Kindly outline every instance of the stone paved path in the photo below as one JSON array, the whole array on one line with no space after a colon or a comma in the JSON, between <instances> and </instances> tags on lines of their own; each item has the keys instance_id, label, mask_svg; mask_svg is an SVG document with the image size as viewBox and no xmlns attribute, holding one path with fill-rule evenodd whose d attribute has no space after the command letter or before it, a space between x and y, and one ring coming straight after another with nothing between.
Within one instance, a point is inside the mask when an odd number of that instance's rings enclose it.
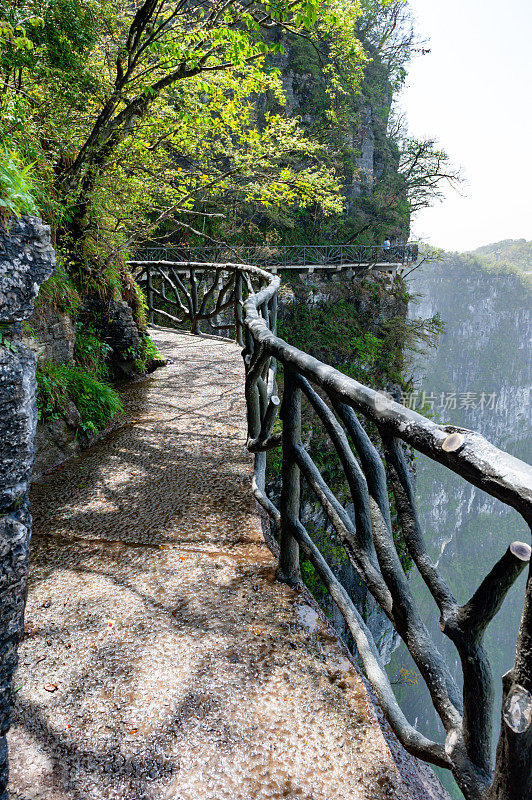
<instances>
[{"instance_id":1,"label":"stone paved path","mask_svg":"<svg viewBox=\"0 0 532 800\"><path fill-rule=\"evenodd\" d=\"M162 352L173 361L150 378L127 389L125 422L88 452L48 475L33 488L34 532L30 593L17 679L15 723L11 733L11 797L20 800L228 800L361 800L440 798L438 791L410 759L403 759L409 792L384 739L363 683L334 636L310 605L308 597L274 582L274 560L264 541L251 490L251 460L244 448L243 374L239 349L233 344L159 331L155 334Z\"/></svg>"}]
</instances>

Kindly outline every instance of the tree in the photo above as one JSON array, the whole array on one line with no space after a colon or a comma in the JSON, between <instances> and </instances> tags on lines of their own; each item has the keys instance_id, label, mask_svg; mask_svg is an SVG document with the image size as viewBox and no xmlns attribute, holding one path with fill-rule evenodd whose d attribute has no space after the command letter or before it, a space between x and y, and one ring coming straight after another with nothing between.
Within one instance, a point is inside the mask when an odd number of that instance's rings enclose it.
<instances>
[{"instance_id":1,"label":"tree","mask_svg":"<svg viewBox=\"0 0 532 800\"><path fill-rule=\"evenodd\" d=\"M98 281L119 248L146 234L146 228L171 219L183 227L182 212L202 216L205 212L195 208L198 199L208 202L211 194L223 201L253 202L263 206L319 203L325 212L338 209L338 185L331 171L319 163L319 146L302 135L297 120L285 120L282 113L269 116L261 131L253 122L254 97L268 89L280 95L279 74L264 63L267 56L282 49L272 32L278 29L290 32L308 31L316 21L318 0L269 0L265 3L216 0L202 4L183 0L146 0L133 6L114 0L31 0L3 7L3 47L0 59L2 79L3 133L28 160L35 162L43 202L56 229L59 249L80 281ZM327 23L332 31L336 17L330 12Z\"/></svg>"},{"instance_id":2,"label":"tree","mask_svg":"<svg viewBox=\"0 0 532 800\"><path fill-rule=\"evenodd\" d=\"M442 184L446 183L451 186L456 186L461 180L459 171L450 164L450 160L445 151L438 147L436 141L432 139L418 139L405 136L400 139L400 156L399 171L404 187L409 208L412 214L419 210L430 206L437 199L443 197Z\"/></svg>"}]
</instances>

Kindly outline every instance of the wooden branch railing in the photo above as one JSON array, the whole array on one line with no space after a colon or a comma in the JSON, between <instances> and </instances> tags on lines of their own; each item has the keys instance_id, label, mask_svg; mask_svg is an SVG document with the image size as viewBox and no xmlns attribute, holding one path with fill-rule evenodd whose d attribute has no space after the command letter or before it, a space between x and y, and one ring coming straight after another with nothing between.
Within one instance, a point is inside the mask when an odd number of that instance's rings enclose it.
<instances>
[{"instance_id":1,"label":"wooden branch railing","mask_svg":"<svg viewBox=\"0 0 532 800\"><path fill-rule=\"evenodd\" d=\"M188 263L186 271L179 269L182 265L167 261L149 262L133 262L129 264L134 268L139 266L140 270L136 276L139 283L145 290L148 304L150 324L154 322L156 317L161 321L176 326L190 328L192 333L199 333L201 322L206 323L210 332L228 331L236 327L236 339L242 344L243 323L242 318L242 272L223 268L220 264ZM224 313L228 308L232 309L231 320L224 323Z\"/></svg>"},{"instance_id":2,"label":"wooden branch railing","mask_svg":"<svg viewBox=\"0 0 532 800\"><path fill-rule=\"evenodd\" d=\"M254 494L271 518L279 539L278 579L295 586L300 582L299 551L308 558L345 619L370 682L397 737L408 751L432 764L450 769L467 800L521 800L532 797L532 579L529 574L514 668L504 679L503 720L494 771L492 764L493 689L490 665L481 641L487 625L499 609L507 591L531 559L530 544L514 541L466 604L460 606L428 554L417 513L402 443L437 461L482 490L516 509L530 526L532 522L532 467L489 444L479 433L431 421L283 341L276 334L277 294L281 280L258 267L233 263L215 264L152 262L134 264L145 271L150 313L181 325L187 320L193 330L230 310L218 328L231 329L243 348L248 426L248 447L255 455ZM430 741L407 721L397 701L368 628L354 603L301 523L301 483L302 479L317 499L359 576L407 646L427 686L446 733L445 742ZM463 690L441 656L426 627L395 548L388 485L391 490L404 542L439 610L441 631L455 644L462 664ZM301 403L307 401L325 430L340 460L354 508L354 521L327 484L301 439ZM268 449L282 446L282 485L278 509L266 492L266 457ZM182 311L178 318L161 312L160 300L168 301L170 292ZM359 418L360 413L379 432L383 457L369 436ZM281 401L276 378L277 364L283 367L283 389ZM283 434L272 434L279 410Z\"/></svg>"},{"instance_id":3,"label":"wooden branch railing","mask_svg":"<svg viewBox=\"0 0 532 800\"><path fill-rule=\"evenodd\" d=\"M139 251L138 258L144 262L153 261L190 262L213 264L218 263L242 261L255 264L268 269L285 269L303 267L320 267L324 269L345 266L355 267L376 264L391 264L402 265L411 264L418 259L419 247L415 242L387 247L378 245L335 244L323 245L261 245L249 246L211 245L191 247L180 246L162 247L149 247Z\"/></svg>"}]
</instances>

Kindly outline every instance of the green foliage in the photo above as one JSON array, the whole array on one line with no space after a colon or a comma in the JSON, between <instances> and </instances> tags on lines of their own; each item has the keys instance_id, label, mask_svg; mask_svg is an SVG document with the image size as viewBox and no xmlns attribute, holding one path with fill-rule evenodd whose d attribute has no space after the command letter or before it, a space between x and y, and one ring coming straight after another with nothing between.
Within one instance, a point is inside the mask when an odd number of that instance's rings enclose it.
<instances>
[{"instance_id":1,"label":"green foliage","mask_svg":"<svg viewBox=\"0 0 532 800\"><path fill-rule=\"evenodd\" d=\"M357 239L361 244L388 235L407 235L409 218L408 175L417 170L412 183L419 192L424 182L418 167L428 159L414 157L399 169L401 154L396 134L387 129L391 97L409 53L408 43L396 39L404 26L398 1L333 0L323 5L314 0L283 0L265 4L217 0L208 6L187 4L179 9L169 0L132 7L110 0L24 0L15 4L0 0L0 66L5 82L0 98L0 139L27 164L32 163L35 202L52 225L65 267L83 296L92 292L106 298L121 297L136 305L142 328L142 305L136 297L123 256L150 237L164 237L164 241L206 242L211 237L233 242L300 239L310 241ZM348 188L358 181L359 131L368 102L373 110L376 157L381 165L373 190L351 198ZM278 54L284 51L298 86L298 114L286 106Z\"/></svg>"},{"instance_id":2,"label":"green foliage","mask_svg":"<svg viewBox=\"0 0 532 800\"><path fill-rule=\"evenodd\" d=\"M107 364L107 359L112 350L110 346L99 338L98 332L91 326L85 323L78 322L76 328L76 337L74 353L75 359L80 368L90 376L97 379L103 379L108 377L109 371Z\"/></svg>"},{"instance_id":3,"label":"green foliage","mask_svg":"<svg viewBox=\"0 0 532 800\"><path fill-rule=\"evenodd\" d=\"M275 480L281 475L282 461L282 451L280 447L267 451L266 479L269 481ZM272 430L272 435L276 435L282 433L282 421L277 417ZM278 379L282 381L282 365L278 365Z\"/></svg>"},{"instance_id":4,"label":"green foliage","mask_svg":"<svg viewBox=\"0 0 532 800\"><path fill-rule=\"evenodd\" d=\"M67 402L72 401L77 408L81 417L79 429L87 438L106 427L114 416L123 410L119 396L113 388L88 375L81 367L58 364L48 361L39 361L36 374L38 387L38 412L40 420L49 420L61 416Z\"/></svg>"},{"instance_id":5,"label":"green foliage","mask_svg":"<svg viewBox=\"0 0 532 800\"><path fill-rule=\"evenodd\" d=\"M206 242L211 236L233 242L300 239L307 241L354 239L362 243L389 235L407 235L410 209L408 179L419 193L424 185L421 164L436 163L425 148L421 158L407 144L403 168L397 134L389 129L390 102L409 56L409 39L398 39L409 25L399 0L331 0L325 5L313 0L242 4L236 0L177 6L169 0L132 6L112 0L0 0L0 67L5 82L0 98L0 139L27 164L32 163L35 204L52 225L65 267L83 296L94 291L101 296L135 300L123 255L151 237L164 237L164 241ZM372 193L364 190L358 199L348 191L358 179L359 133L368 102L372 109L378 171ZM286 107L278 54L283 52L296 79L298 110ZM439 179L432 169L430 181Z\"/></svg>"},{"instance_id":6,"label":"green foliage","mask_svg":"<svg viewBox=\"0 0 532 800\"><path fill-rule=\"evenodd\" d=\"M406 300L400 296L401 290L399 282L394 289L395 293L390 293L389 287L383 283L368 280L354 284L344 282L305 287L292 281L298 300L285 310L279 320L279 335L299 348L332 365L351 377L380 389L384 388L390 383L397 383L404 389L404 350L410 342L410 322L405 318ZM319 302L314 299L315 295L319 297Z\"/></svg>"},{"instance_id":7,"label":"green foliage","mask_svg":"<svg viewBox=\"0 0 532 800\"><path fill-rule=\"evenodd\" d=\"M319 548L322 554L333 571L337 573L345 562L346 553L336 534L323 527L308 523L307 528L310 535ZM330 602L329 594L312 564L307 558L301 555L300 564L302 579L317 600L325 607L329 606Z\"/></svg>"},{"instance_id":8,"label":"green foliage","mask_svg":"<svg viewBox=\"0 0 532 800\"><path fill-rule=\"evenodd\" d=\"M125 296L132 309L134 319L141 332L146 332L148 323L148 305L146 296L135 280L130 276L127 287L128 291L124 292Z\"/></svg>"},{"instance_id":9,"label":"green foliage","mask_svg":"<svg viewBox=\"0 0 532 800\"><path fill-rule=\"evenodd\" d=\"M147 335L141 337L139 345L139 350L135 360L136 366L139 373L144 373L164 363L164 359L153 340Z\"/></svg>"},{"instance_id":10,"label":"green foliage","mask_svg":"<svg viewBox=\"0 0 532 800\"><path fill-rule=\"evenodd\" d=\"M197 213L197 204L244 205L267 209L302 208L317 204L325 214L339 211L338 182L332 171L321 163L320 144L304 136L298 118L287 118L282 110L256 124L256 96L269 91L283 103L279 74L266 60L283 48L270 34L271 25L279 21L287 31L309 30L317 23L318 0L282 0L245 6L235 0L206 6L189 4L178 10L170 0L130 8L111 0L24 0L16 5L0 0L1 38L0 68L5 79L0 99L0 136L22 155L25 163L34 162L36 201L55 230L67 270L85 295L87 289L109 297L127 294L127 271L119 264L120 252L157 230L194 233L188 213ZM336 18L331 12L328 27L333 31Z\"/></svg>"},{"instance_id":11,"label":"green foliage","mask_svg":"<svg viewBox=\"0 0 532 800\"><path fill-rule=\"evenodd\" d=\"M72 281L66 273L62 265L58 265L55 272L40 288L35 307L37 313L46 313L46 308L52 308L57 311L74 315L78 311L81 300L78 292Z\"/></svg>"},{"instance_id":12,"label":"green foliage","mask_svg":"<svg viewBox=\"0 0 532 800\"><path fill-rule=\"evenodd\" d=\"M37 208L35 203L31 181L29 177L32 165L23 167L15 154L4 149L0 154L0 220L5 220L12 216L20 216L24 214L37 214Z\"/></svg>"},{"instance_id":13,"label":"green foliage","mask_svg":"<svg viewBox=\"0 0 532 800\"><path fill-rule=\"evenodd\" d=\"M521 270L528 270L532 261L532 242L524 239L514 240L504 240L477 248L474 253L479 255L485 257L490 264L502 265L506 267L513 266Z\"/></svg>"},{"instance_id":14,"label":"green foliage","mask_svg":"<svg viewBox=\"0 0 532 800\"><path fill-rule=\"evenodd\" d=\"M23 334L24 335L30 337L35 337L36 336L36 332L34 328L26 321L24 320L21 324L21 330Z\"/></svg>"},{"instance_id":15,"label":"green foliage","mask_svg":"<svg viewBox=\"0 0 532 800\"><path fill-rule=\"evenodd\" d=\"M314 567L308 559L302 557L300 560L300 565L301 575L303 582L318 602L328 602L328 593L323 584Z\"/></svg>"},{"instance_id":16,"label":"green foliage","mask_svg":"<svg viewBox=\"0 0 532 800\"><path fill-rule=\"evenodd\" d=\"M12 337L13 333L11 325L4 323L0 323L0 347L4 348L13 352L17 352L17 342L12 341Z\"/></svg>"},{"instance_id":17,"label":"green foliage","mask_svg":"<svg viewBox=\"0 0 532 800\"><path fill-rule=\"evenodd\" d=\"M413 569L414 563L406 544L401 528L394 514L392 512L392 532L395 548L404 571L407 574ZM390 507L394 512L395 506L395 501L392 494L390 501Z\"/></svg>"},{"instance_id":18,"label":"green foliage","mask_svg":"<svg viewBox=\"0 0 532 800\"><path fill-rule=\"evenodd\" d=\"M521 239L519 240L505 240L478 248L470 255L474 258L477 254L481 258L483 266L490 272L496 274L512 272L520 276L524 284L529 288L532 284L532 273L529 268L532 261L532 242Z\"/></svg>"}]
</instances>

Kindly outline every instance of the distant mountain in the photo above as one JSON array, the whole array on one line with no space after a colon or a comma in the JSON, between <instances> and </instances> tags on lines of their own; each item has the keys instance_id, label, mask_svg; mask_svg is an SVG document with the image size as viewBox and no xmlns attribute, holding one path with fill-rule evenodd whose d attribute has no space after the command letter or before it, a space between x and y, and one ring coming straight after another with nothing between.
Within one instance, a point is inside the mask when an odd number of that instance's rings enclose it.
<instances>
[{"instance_id":1,"label":"distant mountain","mask_svg":"<svg viewBox=\"0 0 532 800\"><path fill-rule=\"evenodd\" d=\"M497 269L512 269L524 273L529 276L532 276L532 241L527 241L524 239L513 240L510 239L483 246L476 249L472 253L479 255L488 262L488 265Z\"/></svg>"}]
</instances>

